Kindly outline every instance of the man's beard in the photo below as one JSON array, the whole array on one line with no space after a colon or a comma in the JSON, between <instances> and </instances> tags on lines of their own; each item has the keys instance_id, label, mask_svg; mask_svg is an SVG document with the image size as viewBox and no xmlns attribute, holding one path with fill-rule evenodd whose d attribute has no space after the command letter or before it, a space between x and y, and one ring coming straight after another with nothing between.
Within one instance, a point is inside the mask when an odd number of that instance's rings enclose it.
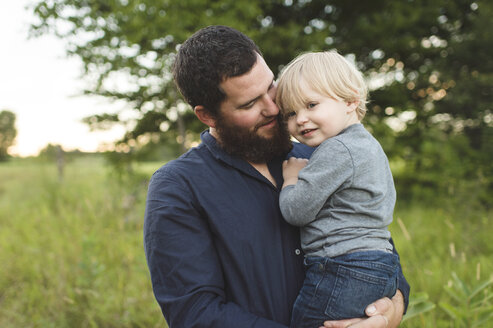
<instances>
[{"instance_id":1,"label":"man's beard","mask_svg":"<svg viewBox=\"0 0 493 328\"><path fill-rule=\"evenodd\" d=\"M215 127L220 140L218 141L223 149L230 155L241 158L246 161L254 163L265 163L279 156L284 156L292 149L292 145L286 123L281 114L277 115L277 124L273 129L271 137L264 137L257 134L258 129L263 125L258 125L251 131L247 128L231 125L220 113L217 118Z\"/></svg>"}]
</instances>

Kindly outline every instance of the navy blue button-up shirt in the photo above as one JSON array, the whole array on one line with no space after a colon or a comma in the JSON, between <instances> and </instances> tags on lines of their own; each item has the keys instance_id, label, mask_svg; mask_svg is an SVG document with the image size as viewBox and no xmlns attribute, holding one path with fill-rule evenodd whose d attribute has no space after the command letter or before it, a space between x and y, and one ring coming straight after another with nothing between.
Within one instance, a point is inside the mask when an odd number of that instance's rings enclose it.
<instances>
[{"instance_id":1,"label":"navy blue button-up shirt","mask_svg":"<svg viewBox=\"0 0 493 328\"><path fill-rule=\"evenodd\" d=\"M155 172L150 182L147 199L144 229L144 245L155 296L170 327L266 327L285 327L289 325L292 307L303 282L304 275L298 228L289 225L282 218L278 203L279 194L282 184L281 157L267 164L276 182L276 187L247 162L230 156L220 148L213 137L207 131L202 134L202 143L179 158L166 164ZM297 143L290 155L308 158L312 149ZM407 301L408 289L407 282L401 276L400 287Z\"/></svg>"}]
</instances>

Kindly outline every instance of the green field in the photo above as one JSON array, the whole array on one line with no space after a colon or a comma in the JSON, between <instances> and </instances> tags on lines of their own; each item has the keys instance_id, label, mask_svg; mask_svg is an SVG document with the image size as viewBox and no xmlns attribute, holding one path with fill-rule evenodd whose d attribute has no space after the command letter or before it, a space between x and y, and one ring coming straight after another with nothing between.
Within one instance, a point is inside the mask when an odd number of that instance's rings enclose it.
<instances>
[{"instance_id":1,"label":"green field","mask_svg":"<svg viewBox=\"0 0 493 328\"><path fill-rule=\"evenodd\" d=\"M101 160L96 158L82 158L68 163L60 180L55 165L28 159L23 160L15 159L0 166L0 327L165 327L166 325L153 296L143 250L142 231L145 198L147 185L146 179L160 164L141 164L136 167L136 176L131 178L118 176ZM490 283L493 271L492 212L465 204L459 199L447 202L437 201L434 206L415 204L398 204L391 230L400 255L404 271L412 287L413 310L421 313L405 321L401 327L485 327L492 323L481 323L481 319L493 313L493 289Z\"/></svg>"}]
</instances>

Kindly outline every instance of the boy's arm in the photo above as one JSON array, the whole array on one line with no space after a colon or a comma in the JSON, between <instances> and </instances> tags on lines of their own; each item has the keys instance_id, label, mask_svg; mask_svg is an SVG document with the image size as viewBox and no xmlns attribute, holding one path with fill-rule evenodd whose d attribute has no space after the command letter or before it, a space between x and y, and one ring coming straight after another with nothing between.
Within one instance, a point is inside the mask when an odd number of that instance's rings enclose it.
<instances>
[{"instance_id":1,"label":"boy's arm","mask_svg":"<svg viewBox=\"0 0 493 328\"><path fill-rule=\"evenodd\" d=\"M280 208L284 218L289 223L296 226L303 226L313 221L324 205L329 197L343 184L351 182L353 171L353 166L352 159L347 149L342 143L336 141L328 145L326 144L320 145L311 157L307 165L299 173L296 184L291 184L285 183L280 195Z\"/></svg>"}]
</instances>

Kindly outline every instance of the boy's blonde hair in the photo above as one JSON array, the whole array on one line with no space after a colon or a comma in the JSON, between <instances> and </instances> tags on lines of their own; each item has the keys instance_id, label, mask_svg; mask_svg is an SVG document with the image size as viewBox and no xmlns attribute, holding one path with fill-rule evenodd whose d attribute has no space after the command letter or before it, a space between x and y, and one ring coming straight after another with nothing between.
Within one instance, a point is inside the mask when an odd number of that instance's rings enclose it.
<instances>
[{"instance_id":1,"label":"boy's blonde hair","mask_svg":"<svg viewBox=\"0 0 493 328\"><path fill-rule=\"evenodd\" d=\"M295 112L301 108L306 108L308 100L302 87L302 82L307 83L303 85L308 86L321 95L330 97L334 99L350 103L357 101L359 103L356 110L359 121L365 116L368 90L362 74L355 66L334 50L323 52L311 52L300 55L290 62L281 72L278 83L276 102L279 107L284 113Z\"/></svg>"}]
</instances>

